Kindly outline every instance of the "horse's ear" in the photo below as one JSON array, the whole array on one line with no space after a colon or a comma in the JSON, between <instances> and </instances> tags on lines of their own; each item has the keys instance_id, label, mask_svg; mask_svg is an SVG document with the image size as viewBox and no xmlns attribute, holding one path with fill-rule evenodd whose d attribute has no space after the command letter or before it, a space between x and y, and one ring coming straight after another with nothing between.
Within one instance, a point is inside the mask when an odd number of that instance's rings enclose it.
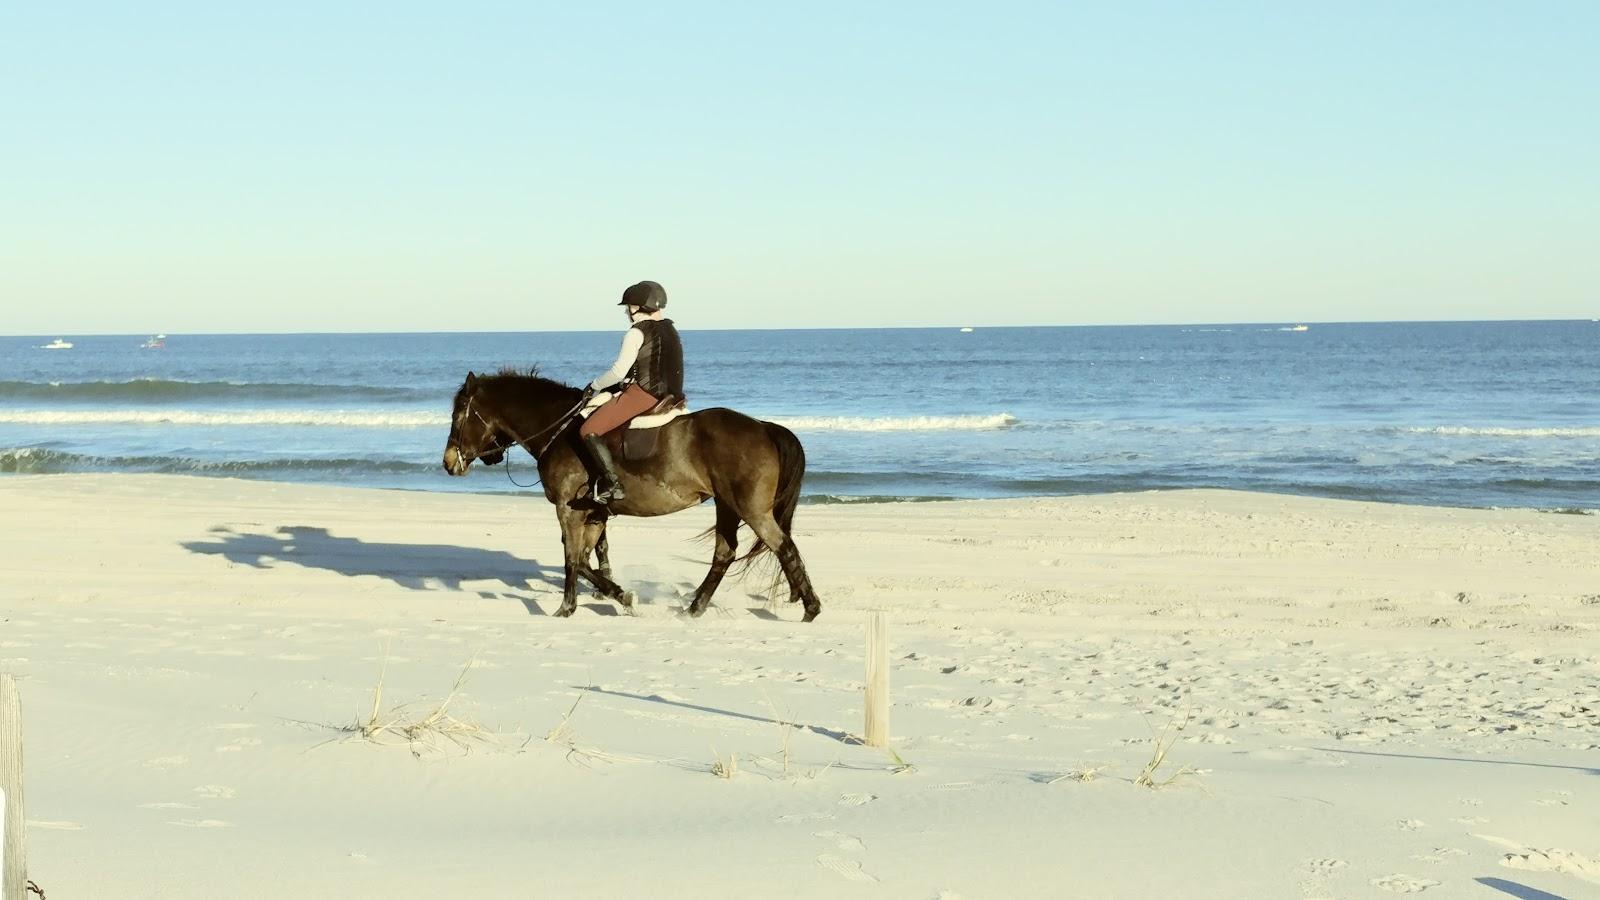
<instances>
[{"instance_id":1,"label":"horse's ear","mask_svg":"<svg viewBox=\"0 0 1600 900\"><path fill-rule=\"evenodd\" d=\"M476 381L476 377L475 372L469 371L465 380L465 386L469 388L475 385Z\"/></svg>"}]
</instances>

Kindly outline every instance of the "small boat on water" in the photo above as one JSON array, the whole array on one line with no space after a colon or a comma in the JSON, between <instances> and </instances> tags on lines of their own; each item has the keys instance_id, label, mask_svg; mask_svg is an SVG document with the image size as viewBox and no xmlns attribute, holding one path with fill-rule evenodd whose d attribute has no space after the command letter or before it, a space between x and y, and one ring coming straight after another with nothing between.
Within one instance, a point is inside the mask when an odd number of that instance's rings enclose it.
<instances>
[{"instance_id":1,"label":"small boat on water","mask_svg":"<svg viewBox=\"0 0 1600 900\"><path fill-rule=\"evenodd\" d=\"M58 338L47 344L40 346L40 349L53 350L64 350L73 349L74 344L63 340Z\"/></svg>"},{"instance_id":2,"label":"small boat on water","mask_svg":"<svg viewBox=\"0 0 1600 900\"><path fill-rule=\"evenodd\" d=\"M1309 330L1308 326L1303 324L1298 324L1284 330L1295 332L1304 332Z\"/></svg>"},{"instance_id":3,"label":"small boat on water","mask_svg":"<svg viewBox=\"0 0 1600 900\"><path fill-rule=\"evenodd\" d=\"M157 334L141 344L141 349L164 349L166 345L165 342L166 338L166 334Z\"/></svg>"},{"instance_id":4,"label":"small boat on water","mask_svg":"<svg viewBox=\"0 0 1600 900\"><path fill-rule=\"evenodd\" d=\"M963 327L958 330L962 333L971 333L975 330L971 327Z\"/></svg>"}]
</instances>

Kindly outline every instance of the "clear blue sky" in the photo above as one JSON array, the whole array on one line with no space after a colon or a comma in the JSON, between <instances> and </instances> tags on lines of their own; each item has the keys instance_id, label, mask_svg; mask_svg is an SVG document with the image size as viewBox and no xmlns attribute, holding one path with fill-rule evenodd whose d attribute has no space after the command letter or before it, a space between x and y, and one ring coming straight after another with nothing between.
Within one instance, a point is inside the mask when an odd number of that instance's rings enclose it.
<instances>
[{"instance_id":1,"label":"clear blue sky","mask_svg":"<svg viewBox=\"0 0 1600 900\"><path fill-rule=\"evenodd\" d=\"M618 328L611 302L634 279L663 281L685 328L1595 317L1600 305L1600 2L1418 2L1360 3L555 4L35 3L9 7L0 34L0 333Z\"/></svg>"}]
</instances>

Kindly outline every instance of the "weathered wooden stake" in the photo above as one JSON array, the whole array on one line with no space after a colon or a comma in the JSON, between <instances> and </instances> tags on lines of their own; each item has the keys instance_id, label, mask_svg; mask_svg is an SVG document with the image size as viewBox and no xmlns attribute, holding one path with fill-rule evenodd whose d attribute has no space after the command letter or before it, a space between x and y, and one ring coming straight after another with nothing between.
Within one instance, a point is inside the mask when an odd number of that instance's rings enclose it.
<instances>
[{"instance_id":1,"label":"weathered wooden stake","mask_svg":"<svg viewBox=\"0 0 1600 900\"><path fill-rule=\"evenodd\" d=\"M889 675L887 623L885 613L877 611L869 613L866 645L867 669L865 724L865 741L868 746L887 747L889 742Z\"/></svg>"},{"instance_id":2,"label":"weathered wooden stake","mask_svg":"<svg viewBox=\"0 0 1600 900\"><path fill-rule=\"evenodd\" d=\"M0 900L25 900L27 883L25 834L26 822L23 805L22 760L23 742L19 693L13 675L0 674L0 793L3 797L3 813L0 817L0 876Z\"/></svg>"}]
</instances>

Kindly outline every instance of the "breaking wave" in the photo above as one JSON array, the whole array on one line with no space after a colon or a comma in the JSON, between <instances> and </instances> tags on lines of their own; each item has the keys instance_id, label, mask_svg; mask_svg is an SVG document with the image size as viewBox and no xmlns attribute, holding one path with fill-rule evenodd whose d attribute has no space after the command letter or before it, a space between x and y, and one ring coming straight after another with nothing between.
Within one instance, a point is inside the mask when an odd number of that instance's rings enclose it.
<instances>
[{"instance_id":1,"label":"breaking wave","mask_svg":"<svg viewBox=\"0 0 1600 900\"><path fill-rule=\"evenodd\" d=\"M423 392L418 389L357 385L258 382L196 381L152 379L134 379L126 381L57 382L0 381L0 399L63 401L155 403L195 400L297 400L312 399L413 400L440 395L440 391Z\"/></svg>"},{"instance_id":2,"label":"breaking wave","mask_svg":"<svg viewBox=\"0 0 1600 900\"><path fill-rule=\"evenodd\" d=\"M204 460L178 456L108 456L74 453L43 448L19 448L0 451L0 474L56 474L80 472L124 472L178 474L252 475L269 476L276 473L285 476L352 472L372 474L400 475L435 474L440 471L440 463L386 459L334 458L291 458L256 460Z\"/></svg>"},{"instance_id":3,"label":"breaking wave","mask_svg":"<svg viewBox=\"0 0 1600 900\"><path fill-rule=\"evenodd\" d=\"M227 427L262 426L295 426L367 428L404 428L449 427L449 409L427 410L264 409L224 411L142 408L138 409L92 409L0 410L0 423L35 425L163 425ZM1018 426L1021 420L1006 413L978 416L844 417L776 417L770 420L799 432L865 432L976 431L1003 429Z\"/></svg>"},{"instance_id":4,"label":"breaking wave","mask_svg":"<svg viewBox=\"0 0 1600 900\"><path fill-rule=\"evenodd\" d=\"M0 410L0 423L39 425L171 425L194 426L293 426L369 428L412 428L448 426L450 421L448 410L432 411L314 410L296 409L223 412L183 410L137 409L133 410Z\"/></svg>"},{"instance_id":5,"label":"breaking wave","mask_svg":"<svg viewBox=\"0 0 1600 900\"><path fill-rule=\"evenodd\" d=\"M1398 429L1406 433L1448 436L1461 436L1516 437L1537 438L1552 437L1561 438L1600 437L1600 427L1549 427L1527 428L1449 426L1434 426L1432 427L1411 427Z\"/></svg>"},{"instance_id":6,"label":"breaking wave","mask_svg":"<svg viewBox=\"0 0 1600 900\"><path fill-rule=\"evenodd\" d=\"M795 431L889 432L896 431L973 431L1003 429L1021 424L1019 419L1007 413L990 415L882 417L851 417L825 416L774 417L769 420Z\"/></svg>"}]
</instances>

